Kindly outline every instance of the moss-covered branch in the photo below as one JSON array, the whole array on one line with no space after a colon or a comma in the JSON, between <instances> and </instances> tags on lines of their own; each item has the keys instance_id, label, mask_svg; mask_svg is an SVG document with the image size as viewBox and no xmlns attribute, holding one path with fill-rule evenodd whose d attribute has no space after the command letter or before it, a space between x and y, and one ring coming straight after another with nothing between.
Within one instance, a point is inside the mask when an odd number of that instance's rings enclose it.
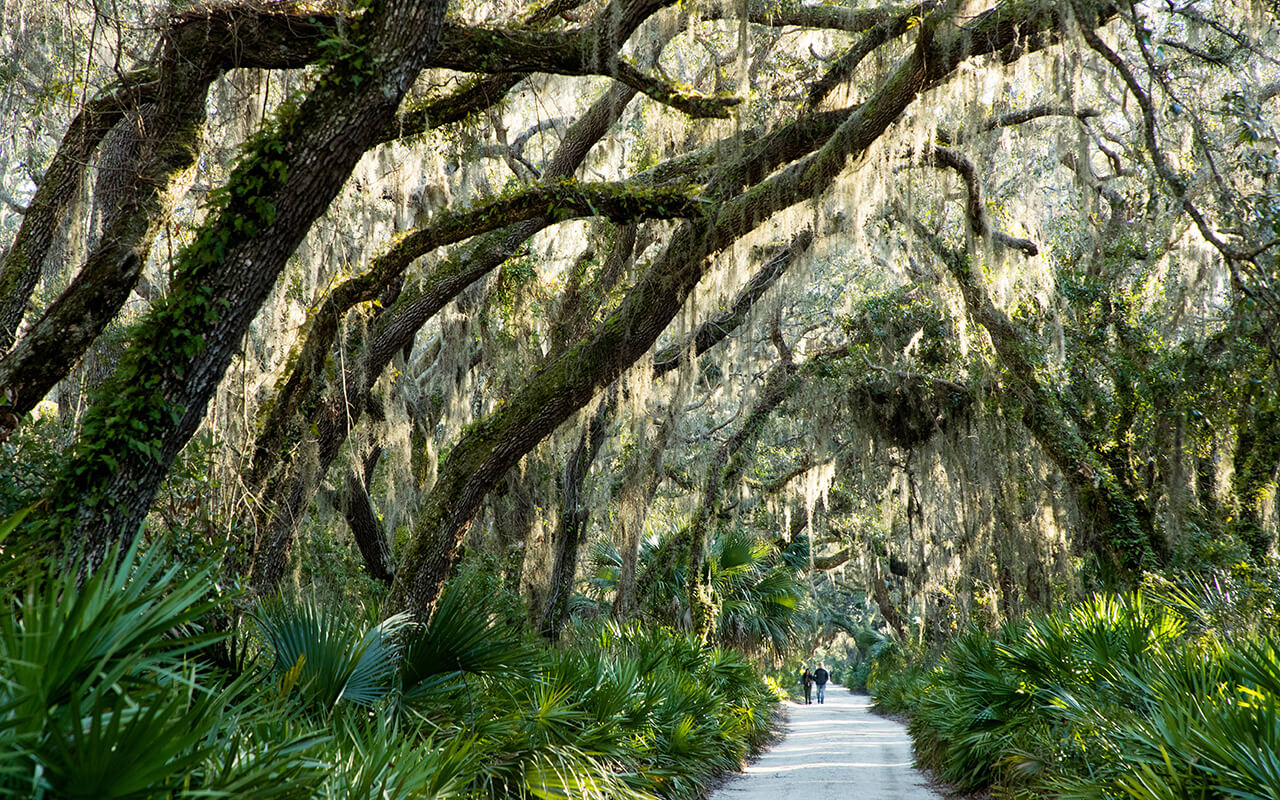
<instances>
[{"instance_id":1,"label":"moss-covered branch","mask_svg":"<svg viewBox=\"0 0 1280 800\"><path fill-rule=\"evenodd\" d=\"M45 311L0 363L0 395L7 398L15 415L27 414L59 381L66 377L99 335L114 320L136 284L162 222L185 191L186 180L197 163L208 88L215 75L186 60L181 42L168 41L161 62L160 77L152 98L124 127L123 135L137 138L136 162L127 164L128 186L110 210L101 239L67 289ZM0 420L0 440L9 434L8 420Z\"/></svg>"},{"instance_id":2,"label":"moss-covered branch","mask_svg":"<svg viewBox=\"0 0 1280 800\"><path fill-rule=\"evenodd\" d=\"M442 212L427 226L404 236L382 255L374 259L368 270L343 282L326 295L321 305L314 311L301 338L302 343L290 360L288 380L271 402L256 449L259 453L253 473L263 478L275 460L266 455L283 447L288 419L316 405L314 390L334 345L342 317L354 306L377 299L415 260L437 248L524 221L538 220L538 227L574 218L600 215L621 223L700 216L706 209L705 203L683 191L667 188L655 189L623 183L580 183L568 180L536 186L485 202L470 210ZM429 277L429 282L441 280L449 267L475 267L470 259L451 259Z\"/></svg>"},{"instance_id":3,"label":"moss-covered branch","mask_svg":"<svg viewBox=\"0 0 1280 800\"><path fill-rule=\"evenodd\" d=\"M155 72L146 71L128 75L120 86L111 87L79 112L64 135L50 164L41 178L35 195L28 204L19 229L0 265L0 354L7 353L11 348L55 236L70 203L80 190L91 155L110 129L157 88ZM7 400L0 387L0 405Z\"/></svg>"},{"instance_id":4,"label":"moss-covered branch","mask_svg":"<svg viewBox=\"0 0 1280 800\"><path fill-rule=\"evenodd\" d=\"M600 43L592 31L553 32L453 27L446 32L446 46L442 49L437 65L465 72L508 73L524 73L537 72L566 75L599 75L611 77L662 103L695 117L727 117L730 108L740 102L740 98L702 96L646 74L616 54L616 50L602 53Z\"/></svg>"},{"instance_id":5,"label":"moss-covered branch","mask_svg":"<svg viewBox=\"0 0 1280 800\"><path fill-rule=\"evenodd\" d=\"M813 238L812 231L806 230L795 236L783 250L772 258L739 290L729 308L700 324L687 342L668 346L654 354L653 362L655 375L661 375L680 366L690 349L696 358L732 334L746 319L755 303L811 245Z\"/></svg>"},{"instance_id":6,"label":"moss-covered branch","mask_svg":"<svg viewBox=\"0 0 1280 800\"><path fill-rule=\"evenodd\" d=\"M895 14L885 16L868 29L860 29L866 32L838 58L819 79L811 84L807 96L807 102L810 107L817 106L839 85L850 80L863 60L882 45L905 34L922 16L938 5L937 0L931 0L902 10Z\"/></svg>"},{"instance_id":7,"label":"moss-covered branch","mask_svg":"<svg viewBox=\"0 0 1280 800\"><path fill-rule=\"evenodd\" d=\"M424 279L401 292L394 302L376 315L367 341L335 386L323 381L329 350L322 344L334 341L339 315L327 312L318 317L273 404L263 413L262 430L255 442L253 462L249 477L250 488L265 498L256 516L260 533L253 564L253 583L259 592L271 592L284 574L285 562L299 518L350 432L351 422L362 416L374 384L395 355L411 343L423 325L464 289L506 261L526 239L552 222L545 213L475 238L435 266ZM590 150L619 118L635 93L615 83L566 132L545 170L545 185L556 186L580 167ZM319 469L297 462L294 451L305 442L315 443Z\"/></svg>"},{"instance_id":8,"label":"moss-covered branch","mask_svg":"<svg viewBox=\"0 0 1280 800\"><path fill-rule=\"evenodd\" d=\"M438 46L446 4L441 0L376 0L354 26L348 41L328 57L327 69L309 95L296 109L285 109L274 126L252 142L219 198L221 202L176 260L170 292L134 330L133 339L115 373L85 417L80 439L46 496L47 515L37 525L40 535L59 540L68 554L87 553L92 563L100 560L115 541L131 542L172 462L203 419L208 402L284 266L317 217L323 213L378 133L390 124L401 99Z\"/></svg>"},{"instance_id":9,"label":"moss-covered branch","mask_svg":"<svg viewBox=\"0 0 1280 800\"><path fill-rule=\"evenodd\" d=\"M702 18L712 20L745 18L753 24L778 27L800 27L836 30L851 33L859 33L903 16L913 14L919 15L918 6L902 5L887 5L875 8L857 9L836 5L767 4L761 0L750 0L745 6L735 3L729 4L717 2L699 10Z\"/></svg>"},{"instance_id":10,"label":"moss-covered branch","mask_svg":"<svg viewBox=\"0 0 1280 800\"><path fill-rule=\"evenodd\" d=\"M843 169L850 156L864 151L882 135L920 91L945 80L962 60L985 53L1006 51L1037 30L1054 30L1060 21L1056 9L1033 2L1011 2L980 15L961 28L939 30L939 19L925 20L918 45L868 100L846 118L817 152L738 194L746 178L762 168L749 157L725 164L708 186L707 196L720 204L711 220L686 223L671 238L663 254L639 280L617 310L604 320L591 337L546 363L496 411L469 428L450 452L403 556L393 592L395 602L420 614L430 614L456 555L457 547L484 497L511 465L645 353L673 318L703 274L708 257L758 226L769 216L825 189ZM787 142L773 140L762 145L765 152L788 150ZM1047 35L1034 40L1038 47L1052 40Z\"/></svg>"}]
</instances>

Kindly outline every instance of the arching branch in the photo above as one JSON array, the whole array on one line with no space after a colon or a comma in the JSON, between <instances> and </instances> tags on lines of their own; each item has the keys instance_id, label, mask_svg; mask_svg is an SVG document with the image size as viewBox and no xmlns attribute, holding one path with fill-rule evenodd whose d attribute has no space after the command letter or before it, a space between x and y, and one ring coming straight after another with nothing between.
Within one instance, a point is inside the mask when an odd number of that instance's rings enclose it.
<instances>
[{"instance_id":1,"label":"arching branch","mask_svg":"<svg viewBox=\"0 0 1280 800\"><path fill-rule=\"evenodd\" d=\"M728 309L701 324L687 342L666 347L656 353L653 360L655 376L659 376L680 366L691 348L695 358L730 336L746 319L755 303L811 245L813 238L812 231L806 230L795 236L786 248L768 261L747 283L737 294Z\"/></svg>"}]
</instances>

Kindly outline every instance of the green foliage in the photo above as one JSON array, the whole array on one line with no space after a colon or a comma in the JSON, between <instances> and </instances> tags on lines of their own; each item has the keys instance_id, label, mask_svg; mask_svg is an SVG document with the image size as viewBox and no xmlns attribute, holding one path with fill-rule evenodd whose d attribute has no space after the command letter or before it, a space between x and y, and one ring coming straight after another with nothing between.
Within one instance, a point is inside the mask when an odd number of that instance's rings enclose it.
<instances>
[{"instance_id":1,"label":"green foliage","mask_svg":"<svg viewBox=\"0 0 1280 800\"><path fill-rule=\"evenodd\" d=\"M7 600L11 607L0 618L0 795L112 798L184 797L242 793L248 786L263 786L263 796L307 795L320 776L306 755L322 738L292 728L250 676L218 681L195 657L219 637L201 631L196 622L210 609L208 568L182 579L177 567L166 567L159 550L143 553L111 554L109 564L81 581L76 570L49 575L29 569ZM0 567L0 584L16 577L11 563Z\"/></svg>"},{"instance_id":2,"label":"green foliage","mask_svg":"<svg viewBox=\"0 0 1280 800\"><path fill-rule=\"evenodd\" d=\"M581 627L561 649L537 643L499 613L482 613L492 588L486 575L465 574L451 583L429 625L419 626L398 615L370 625L360 615L312 601L262 603L255 613L263 633L263 655L237 675L212 667L214 647L223 637L201 627L213 614L228 615L230 599L213 592L211 566L168 565L166 548L121 553L93 574L17 571L13 560L0 565L0 578L15 588L0 619L0 794L37 797L164 798L223 796L347 798L691 798L701 796L710 777L737 766L766 740L777 695L750 662L733 650L707 649L690 637L641 627ZM0 523L0 543L32 511L26 510Z\"/></svg>"},{"instance_id":3,"label":"green foliage","mask_svg":"<svg viewBox=\"0 0 1280 800\"><path fill-rule=\"evenodd\" d=\"M751 653L784 654L797 639L802 613L803 588L799 578L799 566L794 556L740 528L719 530L713 538L706 565L715 641ZM689 533L684 527L669 531L658 543L642 543L638 570L640 583L647 589L643 598L652 617L679 627L686 609L687 566L682 542ZM597 585L609 590L620 560L615 551L606 548L596 551Z\"/></svg>"},{"instance_id":4,"label":"green foliage","mask_svg":"<svg viewBox=\"0 0 1280 800\"><path fill-rule=\"evenodd\" d=\"M1212 609L1227 599L1202 583L1198 588L1097 596L1067 610L992 631L972 629L952 643L933 666L905 666L895 657L878 659L871 684L879 707L909 713L917 760L962 793L995 787L1006 796L1024 797L1172 799L1194 797L1275 798L1273 787L1280 786L1280 728L1276 721L1280 695L1275 638L1255 627L1233 631L1212 623L1223 617Z\"/></svg>"},{"instance_id":5,"label":"green foliage","mask_svg":"<svg viewBox=\"0 0 1280 800\"><path fill-rule=\"evenodd\" d=\"M18 510L36 501L46 487L48 479L62 454L58 441L61 433L59 425L51 419L41 418L22 424L9 439L0 443L0 519L7 519Z\"/></svg>"},{"instance_id":6,"label":"green foliage","mask_svg":"<svg viewBox=\"0 0 1280 800\"><path fill-rule=\"evenodd\" d=\"M526 671L534 660L534 654L522 640L520 633L494 613L489 602L490 590L479 580L455 580L448 584L429 623L411 637L406 647L402 671L403 691L407 700L429 697L434 691L454 685L463 674L492 675Z\"/></svg>"},{"instance_id":7,"label":"green foliage","mask_svg":"<svg viewBox=\"0 0 1280 800\"><path fill-rule=\"evenodd\" d=\"M934 298L924 293L919 286L909 284L894 289L868 294L841 323L852 344L867 349L870 357L878 362L906 351L916 369L929 372L942 370L957 360L959 355L954 325L946 309Z\"/></svg>"},{"instance_id":8,"label":"green foliage","mask_svg":"<svg viewBox=\"0 0 1280 800\"><path fill-rule=\"evenodd\" d=\"M276 662L271 671L274 679L295 684L310 706L326 713L342 702L367 707L375 706L391 690L401 650L400 634L411 624L407 615L395 615L365 631L349 614L325 608L314 600L294 603L275 602L261 609L258 618Z\"/></svg>"},{"instance_id":9,"label":"green foliage","mask_svg":"<svg viewBox=\"0 0 1280 800\"><path fill-rule=\"evenodd\" d=\"M725 531L716 537L709 562L713 598L719 600L716 635L718 641L752 652L768 652L781 655L794 642L802 593L797 570L786 562L785 552L775 552L773 545L756 539L744 530Z\"/></svg>"}]
</instances>

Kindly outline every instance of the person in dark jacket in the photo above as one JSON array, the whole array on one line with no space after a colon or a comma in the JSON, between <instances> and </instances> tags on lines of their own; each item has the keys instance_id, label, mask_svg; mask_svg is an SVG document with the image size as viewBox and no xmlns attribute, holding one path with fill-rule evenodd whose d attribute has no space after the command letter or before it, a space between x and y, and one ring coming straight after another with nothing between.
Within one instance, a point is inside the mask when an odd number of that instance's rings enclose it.
<instances>
[{"instance_id":1,"label":"person in dark jacket","mask_svg":"<svg viewBox=\"0 0 1280 800\"><path fill-rule=\"evenodd\" d=\"M814 677L810 670L806 667L802 676L802 681L804 689L805 700L805 704L812 704L812 689L814 682Z\"/></svg>"},{"instance_id":2,"label":"person in dark jacket","mask_svg":"<svg viewBox=\"0 0 1280 800\"><path fill-rule=\"evenodd\" d=\"M817 686L817 703L824 704L825 686L830 678L830 674L825 668L824 664L820 663L818 669L813 673L813 678Z\"/></svg>"}]
</instances>

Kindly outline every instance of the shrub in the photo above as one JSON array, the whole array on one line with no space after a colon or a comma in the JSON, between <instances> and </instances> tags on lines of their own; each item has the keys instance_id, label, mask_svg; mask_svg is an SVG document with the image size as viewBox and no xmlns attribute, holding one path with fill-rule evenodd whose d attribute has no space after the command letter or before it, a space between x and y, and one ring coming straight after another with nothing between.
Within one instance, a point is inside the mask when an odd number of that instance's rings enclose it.
<instances>
[{"instance_id":1,"label":"shrub","mask_svg":"<svg viewBox=\"0 0 1280 800\"><path fill-rule=\"evenodd\" d=\"M1242 637L1237 625L1229 642L1205 622L1184 591L1168 594L1098 595L1065 611L1006 626L993 634L972 628L950 644L932 667L905 662L899 651L879 654L869 679L879 709L908 712L917 760L964 794L994 787L1006 796L1159 800L1193 797L1275 798L1280 771L1280 663L1274 638L1258 633ZM1188 619L1196 619L1195 633L1189 633Z\"/></svg>"}]
</instances>

